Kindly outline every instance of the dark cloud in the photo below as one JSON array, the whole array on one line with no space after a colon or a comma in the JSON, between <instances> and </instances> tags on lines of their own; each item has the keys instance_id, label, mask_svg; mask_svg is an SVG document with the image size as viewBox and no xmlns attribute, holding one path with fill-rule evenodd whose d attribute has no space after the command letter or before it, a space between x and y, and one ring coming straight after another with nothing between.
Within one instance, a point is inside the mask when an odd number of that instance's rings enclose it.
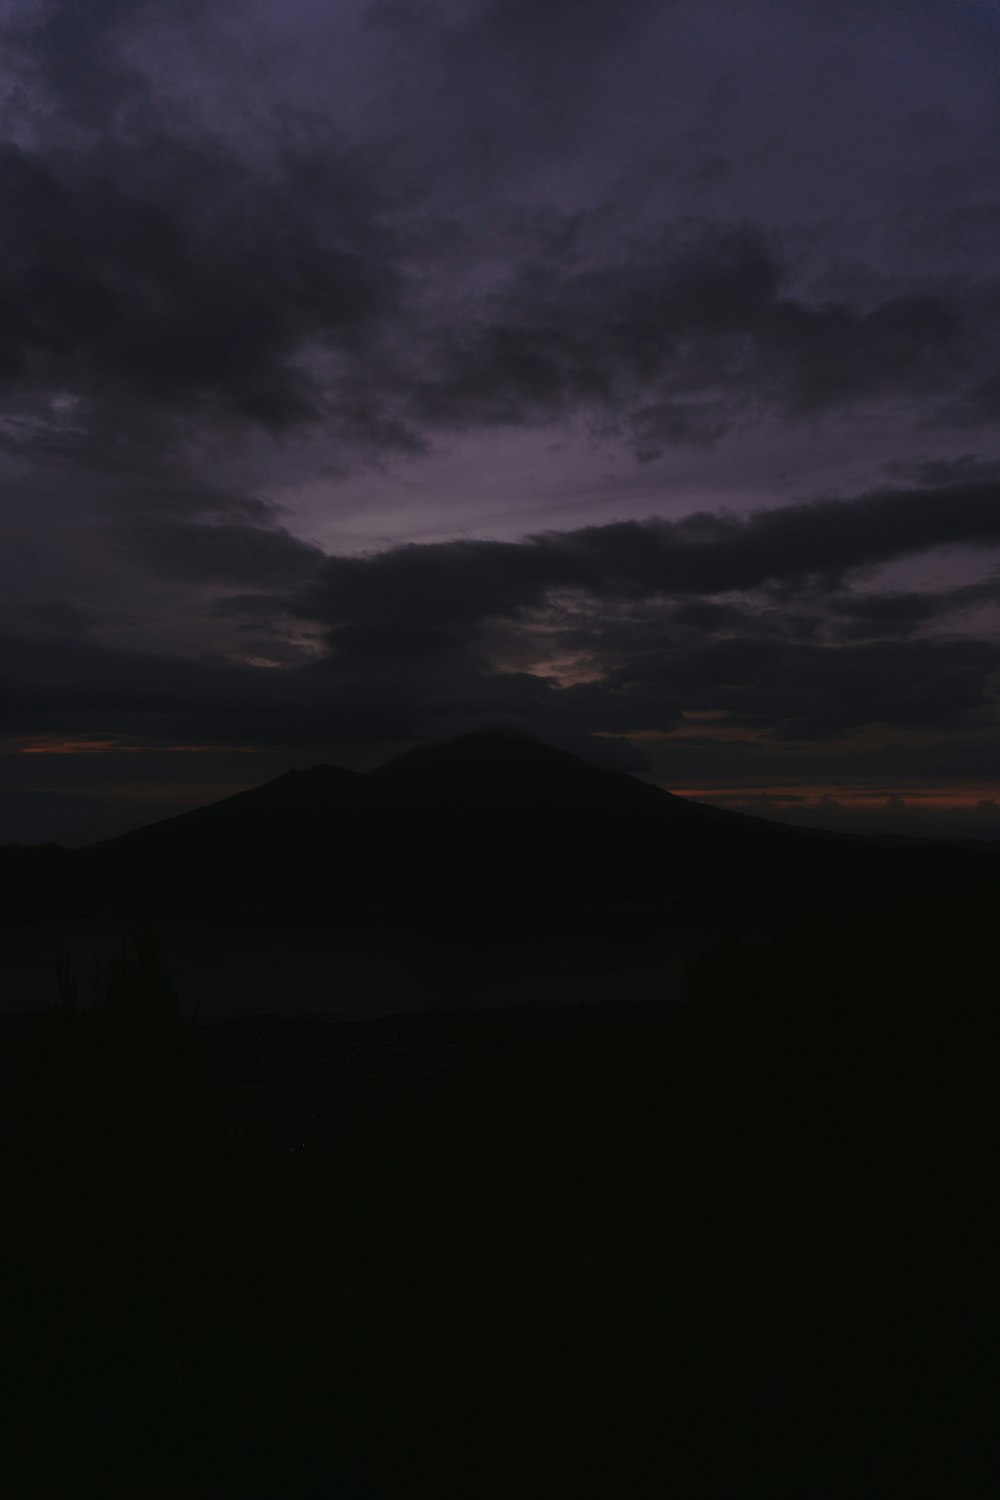
<instances>
[{"instance_id":1,"label":"dark cloud","mask_svg":"<svg viewBox=\"0 0 1000 1500\"><path fill-rule=\"evenodd\" d=\"M190 119L182 130L159 97L152 61L142 71L127 40L152 35L167 15L182 31L213 11L192 3L175 15L153 0L130 6L107 0L84 19L61 1L44 7L19 37L51 99L79 127L89 108L111 111L100 134L44 134L33 147L8 142L0 156L6 227L0 239L0 379L14 401L67 394L84 401L76 425L92 426L107 403L146 404L176 417L249 422L273 433L321 423L347 447L370 452L419 452L428 430L541 422L580 409L648 460L672 444L713 444L753 412L769 409L795 419L885 395L938 393L965 366L961 314L943 295L919 287L853 305L805 295L779 235L749 225L687 220L607 239L599 213L537 212L498 264L496 237L473 224L462 230L470 258L457 289L450 284L448 211L417 201L423 171L401 176L385 143L347 146L328 121L286 111L265 155ZM497 0L439 35L451 71L479 91L494 73L510 121L509 69L539 73L539 95L552 101L574 92L591 109L589 72L606 68L610 50L634 35L654 8L646 3L530 6L519 0Z\"/></svg>"},{"instance_id":2,"label":"dark cloud","mask_svg":"<svg viewBox=\"0 0 1000 1500\"><path fill-rule=\"evenodd\" d=\"M40 0L0 27L0 35L9 53L17 57L23 70L40 85L48 99L57 102L61 115L81 126L102 126L126 105L145 95L144 82L119 54L119 35L123 24L142 12L155 14L155 5L141 0L98 0L82 9L65 0Z\"/></svg>"},{"instance_id":3,"label":"dark cloud","mask_svg":"<svg viewBox=\"0 0 1000 1500\"><path fill-rule=\"evenodd\" d=\"M525 67L549 68L560 63L569 69L582 63L595 64L606 58L608 49L630 37L654 7L654 0L552 0L548 6L540 7L527 0L491 0L462 31L462 37L472 36L489 51L499 46L508 50L514 62Z\"/></svg>"},{"instance_id":4,"label":"dark cloud","mask_svg":"<svg viewBox=\"0 0 1000 1500\"><path fill-rule=\"evenodd\" d=\"M998 600L996 578L937 592L883 593L845 589L845 574L953 541L998 545L1000 514L995 486L926 492L890 492L784 508L742 520L703 513L677 523L630 524L535 538L522 544L456 543L395 551L366 559L332 559L294 609L327 623L332 664L394 660L446 668L465 693L487 679L496 691L535 692L534 713L550 713L557 698L562 721L618 734L670 730L682 711L718 712L782 738L805 740L834 736L872 722L951 729L975 723L990 707L1000 666L1000 653L989 639L936 636L934 626L961 609ZM495 662L534 658L543 678L561 656L569 665L569 681L544 696L512 675L484 679L472 655L474 641ZM775 595L769 585L800 584L802 598ZM573 681L574 669L592 680Z\"/></svg>"},{"instance_id":5,"label":"dark cloud","mask_svg":"<svg viewBox=\"0 0 1000 1500\"><path fill-rule=\"evenodd\" d=\"M355 446L382 451L420 451L420 429L537 422L574 408L601 412L621 423L635 449L647 459L667 444L717 440L749 409L769 405L799 415L889 393L934 388L953 363L960 330L955 313L938 298L892 298L868 310L809 304L785 291L786 270L760 237L749 231L723 233L678 250L667 242L623 263L587 268L533 264L497 294L463 311L462 325L430 331L403 298L403 251L379 220L378 197L336 153L286 152L274 174L264 174L207 141L196 147L159 137L134 148L41 154L9 146L0 155L0 182L9 214L0 245L0 375L13 399L66 392L92 406L141 399L176 415L195 412L214 421L243 420L277 431L323 420ZM402 330L425 356L416 362L397 345Z\"/></svg>"},{"instance_id":6,"label":"dark cloud","mask_svg":"<svg viewBox=\"0 0 1000 1500\"><path fill-rule=\"evenodd\" d=\"M868 308L808 301L791 293L789 269L765 237L751 229L716 230L679 246L667 235L623 261L584 267L572 262L546 265L536 257L488 307L469 310L462 328L446 339L414 400L416 418L435 423L519 423L546 419L580 405L616 413L640 456L649 458L669 444L715 441L752 410L775 408L795 418L889 394L933 391L946 382L962 350L960 316L942 298L928 295L887 298Z\"/></svg>"},{"instance_id":7,"label":"dark cloud","mask_svg":"<svg viewBox=\"0 0 1000 1500\"><path fill-rule=\"evenodd\" d=\"M465 628L495 616L516 617L560 591L581 591L603 601L667 595L719 594L776 584L788 588L819 577L830 587L849 572L955 543L985 547L1000 545L1000 491L994 483L923 490L885 490L846 500L820 500L756 513L748 517L702 511L678 521L625 522L533 537L521 543L460 541L396 548L368 557L331 557L308 587L288 605L297 614L333 625L377 621Z\"/></svg>"},{"instance_id":8,"label":"dark cloud","mask_svg":"<svg viewBox=\"0 0 1000 1500\"><path fill-rule=\"evenodd\" d=\"M359 728L365 737L379 738L371 712L361 722L351 701L334 701L316 680L298 672L249 667L232 661L193 659L106 647L68 636L61 639L30 640L22 635L5 640L1 691L5 708L5 730L10 735L127 736L156 744L169 742L314 744L340 739L351 740ZM399 720L398 710L386 704L381 718Z\"/></svg>"},{"instance_id":9,"label":"dark cloud","mask_svg":"<svg viewBox=\"0 0 1000 1500\"><path fill-rule=\"evenodd\" d=\"M972 382L962 390L958 402L948 406L938 415L938 422L958 427L972 427L995 425L1000 418L1000 374L992 374L983 379Z\"/></svg>"},{"instance_id":10,"label":"dark cloud","mask_svg":"<svg viewBox=\"0 0 1000 1500\"><path fill-rule=\"evenodd\" d=\"M4 676L5 729L12 735L123 736L151 743L255 744L286 747L395 741L442 733L481 715L517 715L548 736L664 732L679 726L681 712L725 712L732 721L793 741L833 736L849 728L872 723L946 728L972 724L987 700L988 683L1000 668L1000 654L985 642L959 641L870 643L836 648L777 640L709 639L637 643L634 633L604 631L605 675L598 681L563 687L528 673L500 672L456 641L423 637L407 653L397 641L346 634L321 669L253 668L226 661L196 661L100 648L80 639L57 642L11 638Z\"/></svg>"},{"instance_id":11,"label":"dark cloud","mask_svg":"<svg viewBox=\"0 0 1000 1500\"><path fill-rule=\"evenodd\" d=\"M503 0L438 7L393 3L353 9L359 62L386 70L382 91L353 136L337 127L329 98L267 99L266 26L226 27L241 12L216 0L97 0L83 10L65 0L17 8L5 36L25 75L32 143L8 141L0 160L6 220L0 242L0 375L13 399L72 392L86 402L143 403L204 422L244 421L274 433L319 424L347 449L416 453L434 429L545 422L579 409L647 461L672 445L711 445L763 410L791 420L896 396L932 397L965 384L962 412L992 412L992 369L971 370L962 289L933 276L847 277L857 297L824 297L801 272L801 240L766 222L773 206L764 195L758 214L656 200L630 221L602 152L630 74L648 90L648 54L663 55L661 90L671 76L670 44L707 43L684 6L602 0ZM262 99L244 99L245 128L181 103L189 59L212 54L246 84L251 57L261 74ZM585 207L561 205L556 185L528 187L558 136L592 163L593 192ZM310 77L309 43L334 66L331 38L307 6L294 6L302 79ZM472 141L482 196L448 143ZM988 212L977 200L943 207L944 217ZM654 163L664 157L655 120L646 118ZM510 211L505 175L514 199L527 190L528 210ZM383 52L369 55L359 38L382 36ZM705 138L710 163L730 158ZM673 143L690 155L691 131Z\"/></svg>"},{"instance_id":12,"label":"dark cloud","mask_svg":"<svg viewBox=\"0 0 1000 1500\"><path fill-rule=\"evenodd\" d=\"M880 594L846 594L831 601L830 608L835 615L843 618L845 634L863 639L875 636L906 634L940 617L946 610L941 593L889 593Z\"/></svg>"},{"instance_id":13,"label":"dark cloud","mask_svg":"<svg viewBox=\"0 0 1000 1500\"><path fill-rule=\"evenodd\" d=\"M197 585L206 582L239 587L288 588L307 578L324 560L324 554L282 528L230 523L203 525L165 519L120 524L115 533L118 546L152 572L166 578L173 578Z\"/></svg>"},{"instance_id":14,"label":"dark cloud","mask_svg":"<svg viewBox=\"0 0 1000 1500\"><path fill-rule=\"evenodd\" d=\"M822 742L879 722L969 748L995 711L997 578L982 576L1000 539L1000 467L989 436L999 411L1000 292L991 258L996 123L985 29L889 5L870 26L858 7L706 4L621 0L352 0L235 6L228 0L11 0L0 23L0 92L7 106L0 150L0 559L9 600L0 691L8 733L90 735L267 747L271 757L333 745L392 745L481 723L515 723L566 744L599 735L629 757L626 734L680 734L669 754L686 756L691 714L720 715L702 762L725 772L729 731L764 765L818 764ZM981 750L945 751L939 774L972 774ZM776 503L821 490L854 498Z\"/></svg>"},{"instance_id":15,"label":"dark cloud","mask_svg":"<svg viewBox=\"0 0 1000 1500\"><path fill-rule=\"evenodd\" d=\"M573 158L614 100L608 70L641 43L647 22L673 7L664 0L556 0L537 6L525 0L473 0L429 4L426 0L380 0L368 7L369 26L388 39L387 64L394 76L395 94L409 101L409 137L394 142L409 165L425 171L429 156L446 181L433 186L454 200L456 186L461 194L461 209L503 184L544 172L549 164Z\"/></svg>"},{"instance_id":16,"label":"dark cloud","mask_svg":"<svg viewBox=\"0 0 1000 1500\"><path fill-rule=\"evenodd\" d=\"M656 7L655 0L552 0L540 6L529 0L493 0L452 31L447 41L447 64L453 81L478 95L469 98L472 115L499 134L510 129L510 113L506 90L516 88L522 114L521 123L546 132L550 149L553 142L564 145L575 138L593 111L595 91L602 87L609 59L633 42ZM487 149L509 152L510 142L489 141Z\"/></svg>"},{"instance_id":17,"label":"dark cloud","mask_svg":"<svg viewBox=\"0 0 1000 1500\"><path fill-rule=\"evenodd\" d=\"M673 703L690 711L723 711L739 723L764 727L776 736L797 740L830 737L869 723L947 728L968 724L988 705L991 686L1000 670L1000 649L982 640L872 642L833 646L773 638L761 641L745 637L624 652L609 674L606 687L650 717L627 726L633 731L659 727L650 711L654 702Z\"/></svg>"},{"instance_id":18,"label":"dark cloud","mask_svg":"<svg viewBox=\"0 0 1000 1500\"><path fill-rule=\"evenodd\" d=\"M935 486L1000 481L1000 461L982 461L977 454L963 454L953 458L918 459L903 461L893 461L886 466L886 472L896 481L929 486Z\"/></svg>"},{"instance_id":19,"label":"dark cloud","mask_svg":"<svg viewBox=\"0 0 1000 1500\"><path fill-rule=\"evenodd\" d=\"M20 621L29 628L64 639L68 637L85 637L97 626L107 621L110 617L103 613L72 602L60 600L46 600L26 607L20 613Z\"/></svg>"},{"instance_id":20,"label":"dark cloud","mask_svg":"<svg viewBox=\"0 0 1000 1500\"><path fill-rule=\"evenodd\" d=\"M848 500L811 502L744 518L702 512L678 522L628 523L530 538L521 543L457 542L392 549L372 556L329 558L303 589L285 596L236 597L228 607L253 615L279 609L324 628L327 653L309 669L331 687L408 705L409 723L432 724L474 703L479 710L522 712L585 730L623 734L670 729L685 711L716 712L794 740L829 736L872 722L947 728L972 723L991 703L1000 654L988 639L935 634L939 622L962 609L997 601L996 577L946 590L906 593L848 589L845 580L862 569L950 543L1000 546L1000 506L994 484L930 490L877 492Z\"/></svg>"},{"instance_id":21,"label":"dark cloud","mask_svg":"<svg viewBox=\"0 0 1000 1500\"><path fill-rule=\"evenodd\" d=\"M1000 576L992 576L974 583L944 590L919 592L847 593L831 598L827 606L833 615L842 619L846 636L865 639L875 636L910 634L921 627L968 609L1000 603Z\"/></svg>"},{"instance_id":22,"label":"dark cloud","mask_svg":"<svg viewBox=\"0 0 1000 1500\"><path fill-rule=\"evenodd\" d=\"M534 732L559 742L583 743L592 728L584 717L566 711L555 686L524 673L495 674L481 656L455 642L419 641L409 653L396 642L351 636L318 667L254 667L232 660L195 659L102 647L77 636L40 639L9 632L1 642L0 688L8 746L39 738L71 744L91 738L164 748L171 745L257 747L329 760L330 748L396 744L460 731L470 723L511 716L532 726Z\"/></svg>"},{"instance_id":23,"label":"dark cloud","mask_svg":"<svg viewBox=\"0 0 1000 1500\"><path fill-rule=\"evenodd\" d=\"M0 240L0 370L12 395L60 390L90 401L142 396L173 410L203 410L220 418L239 417L279 430L323 411L322 387L300 358L307 343L356 355L368 329L391 305L392 271L380 256L368 205L361 206L356 186L339 180L337 161L289 161L276 181L254 173L236 158L207 148L199 152L160 138L113 152L38 154L7 145L0 153L0 188L5 204L5 224ZM323 197L323 224L304 216L309 182Z\"/></svg>"}]
</instances>

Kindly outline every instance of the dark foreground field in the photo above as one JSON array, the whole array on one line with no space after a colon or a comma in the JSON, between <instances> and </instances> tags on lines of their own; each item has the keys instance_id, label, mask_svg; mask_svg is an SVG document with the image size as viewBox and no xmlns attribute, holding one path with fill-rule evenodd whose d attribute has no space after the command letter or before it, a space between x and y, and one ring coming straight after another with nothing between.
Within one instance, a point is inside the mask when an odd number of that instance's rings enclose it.
<instances>
[{"instance_id":1,"label":"dark foreground field","mask_svg":"<svg viewBox=\"0 0 1000 1500\"><path fill-rule=\"evenodd\" d=\"M695 955L718 944L718 925L623 919L558 925L511 914L477 929L466 920L443 932L419 923L329 923L240 919L217 921L158 918L154 921L187 1013L206 1021L258 1011L280 1017L306 1012L364 1020L408 1010L477 1009L539 1003L667 998L682 993L686 963ZM52 1003L54 955L65 954L83 973L118 950L128 919L51 917L0 927L0 1009L43 1009Z\"/></svg>"},{"instance_id":2,"label":"dark foreground field","mask_svg":"<svg viewBox=\"0 0 1000 1500\"><path fill-rule=\"evenodd\" d=\"M830 929L816 924L765 950L733 950L695 964L685 1007L648 1001L415 1012L359 1021L328 1014L187 1019L149 938L100 973L92 996L64 970L59 1003L47 1014L9 1016L3 1026L4 1388L0 1492L20 1497L360 1497L557 1495L839 1497L994 1495L998 1480L997 1028L991 898L943 912L939 902Z\"/></svg>"}]
</instances>

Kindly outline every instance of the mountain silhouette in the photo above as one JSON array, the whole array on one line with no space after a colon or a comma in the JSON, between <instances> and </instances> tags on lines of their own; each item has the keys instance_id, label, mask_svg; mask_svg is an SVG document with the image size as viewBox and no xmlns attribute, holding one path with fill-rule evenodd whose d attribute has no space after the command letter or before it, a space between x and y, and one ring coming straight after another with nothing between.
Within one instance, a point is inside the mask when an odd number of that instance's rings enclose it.
<instances>
[{"instance_id":1,"label":"mountain silhouette","mask_svg":"<svg viewBox=\"0 0 1000 1500\"><path fill-rule=\"evenodd\" d=\"M0 877L8 910L80 904L110 911L127 907L211 916L279 913L326 919L408 912L419 918L503 918L505 913L637 913L709 918L772 916L863 906L983 881L990 856L932 844L905 849L875 840L795 828L697 803L510 730L492 730L415 748L366 775L323 764L286 773L265 785L82 850L0 849Z\"/></svg>"}]
</instances>

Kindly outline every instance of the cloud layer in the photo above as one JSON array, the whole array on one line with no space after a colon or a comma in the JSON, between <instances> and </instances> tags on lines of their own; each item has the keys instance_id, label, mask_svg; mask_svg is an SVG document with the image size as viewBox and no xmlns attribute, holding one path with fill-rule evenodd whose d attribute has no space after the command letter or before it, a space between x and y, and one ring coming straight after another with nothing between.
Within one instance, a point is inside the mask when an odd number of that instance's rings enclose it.
<instances>
[{"instance_id":1,"label":"cloud layer","mask_svg":"<svg viewBox=\"0 0 1000 1500\"><path fill-rule=\"evenodd\" d=\"M0 574L4 582L3 732L15 758L32 738L139 746L222 745L227 755L372 755L415 738L500 718L692 785L764 783L886 775L886 745L907 743L895 773L979 784L995 749L1000 493L1000 291L993 246L1000 207L997 103L985 58L999 24L970 7L814 6L710 0L558 0L354 0L235 6L225 1L13 0L0 23L5 127L0 137Z\"/></svg>"}]
</instances>

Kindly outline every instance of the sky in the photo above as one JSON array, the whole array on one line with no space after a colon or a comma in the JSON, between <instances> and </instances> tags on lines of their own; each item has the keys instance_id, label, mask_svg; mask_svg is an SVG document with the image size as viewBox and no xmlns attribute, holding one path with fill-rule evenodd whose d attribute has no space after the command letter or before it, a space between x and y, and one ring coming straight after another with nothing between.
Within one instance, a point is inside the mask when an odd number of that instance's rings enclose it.
<instances>
[{"instance_id":1,"label":"sky","mask_svg":"<svg viewBox=\"0 0 1000 1500\"><path fill-rule=\"evenodd\" d=\"M773 817L857 831L1000 838L1000 70L1000 4L987 0L345 0L0 0L0 841L87 843L319 761L367 768L415 743L494 725L512 726L689 795Z\"/></svg>"}]
</instances>

